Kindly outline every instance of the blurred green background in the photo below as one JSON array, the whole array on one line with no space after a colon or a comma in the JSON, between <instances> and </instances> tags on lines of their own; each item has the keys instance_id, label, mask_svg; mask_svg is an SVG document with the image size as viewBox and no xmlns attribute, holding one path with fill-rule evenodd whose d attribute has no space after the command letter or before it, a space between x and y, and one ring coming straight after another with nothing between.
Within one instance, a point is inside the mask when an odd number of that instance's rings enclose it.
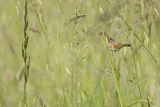
<instances>
[{"instance_id":1,"label":"blurred green background","mask_svg":"<svg viewBox=\"0 0 160 107\"><path fill-rule=\"evenodd\" d=\"M117 94L116 81L118 82L118 89L121 93L121 97L124 107L151 107L160 107L160 35L160 0L28 0L28 20L29 24L27 32L29 36L28 50L28 54L31 57L30 70L27 87L27 102L29 107L120 107L119 99ZM23 107L23 93L24 83L23 72L24 64L22 56L22 44L24 40L23 30L24 28L24 0L7 0L9 1L0 0L0 85L0 107ZM111 51L107 50L102 38L97 34L103 30L116 40L123 43L129 43L133 46L130 48L124 48L110 56ZM111 60L113 57L117 74L119 74L118 78L114 78ZM132 30L127 25L128 23ZM138 36L139 40L135 37Z\"/></svg>"}]
</instances>

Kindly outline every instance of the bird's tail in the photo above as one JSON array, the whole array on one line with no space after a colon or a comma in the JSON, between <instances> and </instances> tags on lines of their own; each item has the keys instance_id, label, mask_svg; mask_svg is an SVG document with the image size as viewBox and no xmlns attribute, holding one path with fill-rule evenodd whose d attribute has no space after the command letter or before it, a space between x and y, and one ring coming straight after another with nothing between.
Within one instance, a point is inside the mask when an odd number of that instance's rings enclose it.
<instances>
[{"instance_id":1,"label":"bird's tail","mask_svg":"<svg viewBox=\"0 0 160 107\"><path fill-rule=\"evenodd\" d=\"M129 44L123 44L122 48L123 47L131 47L131 45Z\"/></svg>"}]
</instances>

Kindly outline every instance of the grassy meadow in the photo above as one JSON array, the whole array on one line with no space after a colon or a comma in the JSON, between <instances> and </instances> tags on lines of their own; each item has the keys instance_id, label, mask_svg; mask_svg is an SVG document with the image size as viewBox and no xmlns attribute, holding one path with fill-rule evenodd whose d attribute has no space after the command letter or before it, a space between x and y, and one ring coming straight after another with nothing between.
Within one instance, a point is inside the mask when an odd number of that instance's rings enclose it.
<instances>
[{"instance_id":1,"label":"grassy meadow","mask_svg":"<svg viewBox=\"0 0 160 107\"><path fill-rule=\"evenodd\" d=\"M0 0L0 107L160 107L160 0L5 0ZM99 35L99 32L105 32L117 41L132 44L129 48L125 47L116 52L113 52L107 48L105 38Z\"/></svg>"}]
</instances>

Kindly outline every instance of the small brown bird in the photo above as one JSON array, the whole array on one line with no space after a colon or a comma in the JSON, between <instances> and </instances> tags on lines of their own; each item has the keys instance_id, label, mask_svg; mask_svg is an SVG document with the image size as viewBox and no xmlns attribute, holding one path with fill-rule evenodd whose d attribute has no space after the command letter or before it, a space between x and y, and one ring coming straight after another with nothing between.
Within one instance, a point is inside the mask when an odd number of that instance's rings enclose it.
<instances>
[{"instance_id":1,"label":"small brown bird","mask_svg":"<svg viewBox=\"0 0 160 107\"><path fill-rule=\"evenodd\" d=\"M104 32L102 32L98 33L102 36L105 36L106 37L107 47L113 51L115 52L120 50L121 48L126 47L131 47L131 45L129 44L123 44L114 40L114 39L110 37Z\"/></svg>"}]
</instances>

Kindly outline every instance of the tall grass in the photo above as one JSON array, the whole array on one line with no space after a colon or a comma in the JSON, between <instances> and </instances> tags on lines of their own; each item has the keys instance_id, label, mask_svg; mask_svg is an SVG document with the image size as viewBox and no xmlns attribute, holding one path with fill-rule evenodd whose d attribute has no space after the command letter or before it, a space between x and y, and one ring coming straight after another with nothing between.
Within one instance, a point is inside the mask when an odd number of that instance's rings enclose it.
<instances>
[{"instance_id":1,"label":"tall grass","mask_svg":"<svg viewBox=\"0 0 160 107\"><path fill-rule=\"evenodd\" d=\"M160 15L159 13L160 9L159 0L119 0L92 0L88 1L82 0L29 0L21 1L9 1L6 3L0 2L0 84L0 106L5 107L19 107L23 106L34 107L113 107L159 107L160 91L159 82L160 78L159 68L160 70L160 50L159 52L160 44L160 30ZM111 37L120 42L131 44L132 48L123 48L119 51L114 53L107 48L103 38L97 34L102 31L108 33ZM24 76L24 81L20 78ZM21 99L23 99L24 106L22 103ZM8 17L9 13L12 17ZM22 72L23 76L18 72ZM15 78L18 74L18 79Z\"/></svg>"},{"instance_id":2,"label":"tall grass","mask_svg":"<svg viewBox=\"0 0 160 107\"><path fill-rule=\"evenodd\" d=\"M24 41L22 45L22 55L24 62L24 73L23 71L24 77L24 100L23 98L24 106L27 107L28 107L27 96L27 85L29 76L30 64L30 56L28 54L28 48L27 50L28 47L29 37L27 33L28 26L28 22L29 23L27 18L28 14L28 1L27 0L25 1L24 12Z\"/></svg>"}]
</instances>

